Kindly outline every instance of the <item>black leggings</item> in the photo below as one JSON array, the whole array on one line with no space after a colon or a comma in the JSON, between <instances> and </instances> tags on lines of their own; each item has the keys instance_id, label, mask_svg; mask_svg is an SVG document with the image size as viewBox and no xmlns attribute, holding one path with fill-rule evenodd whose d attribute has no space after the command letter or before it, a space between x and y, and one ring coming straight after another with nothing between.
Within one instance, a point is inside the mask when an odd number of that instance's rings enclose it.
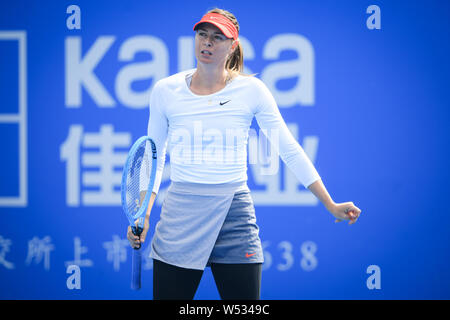
<instances>
[{"instance_id":1,"label":"black leggings","mask_svg":"<svg viewBox=\"0 0 450 320\"><path fill-rule=\"evenodd\" d=\"M211 268L216 285L222 300L260 300L260 295L261 275L262 267L262 263L236 264L226 264L212 263ZM158 260L154 258L153 275L153 296L154 300L193 300L204 270L187 269L171 265Z\"/></svg>"}]
</instances>

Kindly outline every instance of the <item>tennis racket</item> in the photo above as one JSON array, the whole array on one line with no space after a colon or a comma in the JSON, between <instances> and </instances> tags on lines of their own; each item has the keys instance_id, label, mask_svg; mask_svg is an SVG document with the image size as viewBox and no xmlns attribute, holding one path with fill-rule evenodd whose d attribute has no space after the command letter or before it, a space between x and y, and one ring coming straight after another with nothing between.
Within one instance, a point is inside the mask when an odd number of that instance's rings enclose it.
<instances>
[{"instance_id":1,"label":"tennis racket","mask_svg":"<svg viewBox=\"0 0 450 320\"><path fill-rule=\"evenodd\" d=\"M122 206L131 227L133 234L139 236L143 231L146 212L149 201L152 191L155 178L157 159L156 147L153 141L147 136L142 136L133 145L130 150L123 169L121 188L121 196ZM138 290L141 286L141 252L140 248L134 248L132 256L132 274L131 289Z\"/></svg>"}]
</instances>

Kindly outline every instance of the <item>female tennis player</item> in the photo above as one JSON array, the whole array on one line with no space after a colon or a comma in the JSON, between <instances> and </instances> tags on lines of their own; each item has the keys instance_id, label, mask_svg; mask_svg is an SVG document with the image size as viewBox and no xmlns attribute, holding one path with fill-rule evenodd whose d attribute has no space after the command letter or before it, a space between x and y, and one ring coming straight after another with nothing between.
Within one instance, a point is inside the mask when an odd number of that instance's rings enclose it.
<instances>
[{"instance_id":1,"label":"female tennis player","mask_svg":"<svg viewBox=\"0 0 450 320\"><path fill-rule=\"evenodd\" d=\"M255 77L243 74L243 51L239 39L239 25L234 15L228 11L216 8L206 14L194 25L197 68L181 72L157 81L151 93L148 134L156 144L158 153L156 180L147 212L144 230L140 237L134 236L129 227L127 235L132 247L144 242L149 228L148 218L161 182L167 146L170 151L170 183L152 241L150 257L154 258L153 281L154 299L193 299L205 268L210 265L221 299L259 299L263 256L254 206L247 183L247 148L248 132L254 116L261 129L277 130L279 141L271 140L281 158L304 186L312 192L338 221L349 220L350 225L356 222L361 212L352 202L336 203L332 200L313 165L299 144L290 133L280 113L274 98L262 81Z\"/></svg>"}]
</instances>

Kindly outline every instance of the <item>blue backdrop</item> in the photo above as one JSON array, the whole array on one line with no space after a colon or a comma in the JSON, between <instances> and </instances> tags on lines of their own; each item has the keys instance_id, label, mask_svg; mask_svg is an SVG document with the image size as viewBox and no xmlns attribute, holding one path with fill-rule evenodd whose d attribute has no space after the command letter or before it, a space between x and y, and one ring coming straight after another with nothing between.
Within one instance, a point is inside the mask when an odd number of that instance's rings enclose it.
<instances>
[{"instance_id":1,"label":"blue backdrop","mask_svg":"<svg viewBox=\"0 0 450 320\"><path fill-rule=\"evenodd\" d=\"M192 25L208 10L216 6L234 12L240 24L247 73L257 73L271 90L290 129L313 161L335 202L353 201L363 211L356 225L338 224L320 203L296 181L280 160L280 169L273 176L261 176L256 165L250 165L248 173L265 255L261 298L267 299L450 299L450 250L448 195L449 87L449 1L443 1L179 1L19 1L0 3L0 299L152 299L152 264L145 260L142 291L134 292L130 289L131 252L125 236L127 221L120 207L119 178L125 155L133 140L146 133L149 91L156 80L195 66ZM206 270L195 299L219 299L210 269ZM160 206L169 182L170 160L168 156L163 184L150 220L152 230L159 218ZM70 289L72 272L67 273L67 266L80 265L80 289Z\"/></svg>"}]
</instances>

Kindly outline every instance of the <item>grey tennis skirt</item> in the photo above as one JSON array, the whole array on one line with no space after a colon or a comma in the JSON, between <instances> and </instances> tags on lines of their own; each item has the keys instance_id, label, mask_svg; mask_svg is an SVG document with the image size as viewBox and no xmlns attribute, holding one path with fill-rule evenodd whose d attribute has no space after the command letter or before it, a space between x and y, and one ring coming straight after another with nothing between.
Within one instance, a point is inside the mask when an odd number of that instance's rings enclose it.
<instances>
[{"instance_id":1,"label":"grey tennis skirt","mask_svg":"<svg viewBox=\"0 0 450 320\"><path fill-rule=\"evenodd\" d=\"M160 219L157 223L152 241L150 257L179 267L202 270L212 263L260 263L264 262L259 232L259 228L256 222L255 211L249 188L245 182L222 184L203 184L180 182L171 182L167 193L162 205Z\"/></svg>"}]
</instances>

